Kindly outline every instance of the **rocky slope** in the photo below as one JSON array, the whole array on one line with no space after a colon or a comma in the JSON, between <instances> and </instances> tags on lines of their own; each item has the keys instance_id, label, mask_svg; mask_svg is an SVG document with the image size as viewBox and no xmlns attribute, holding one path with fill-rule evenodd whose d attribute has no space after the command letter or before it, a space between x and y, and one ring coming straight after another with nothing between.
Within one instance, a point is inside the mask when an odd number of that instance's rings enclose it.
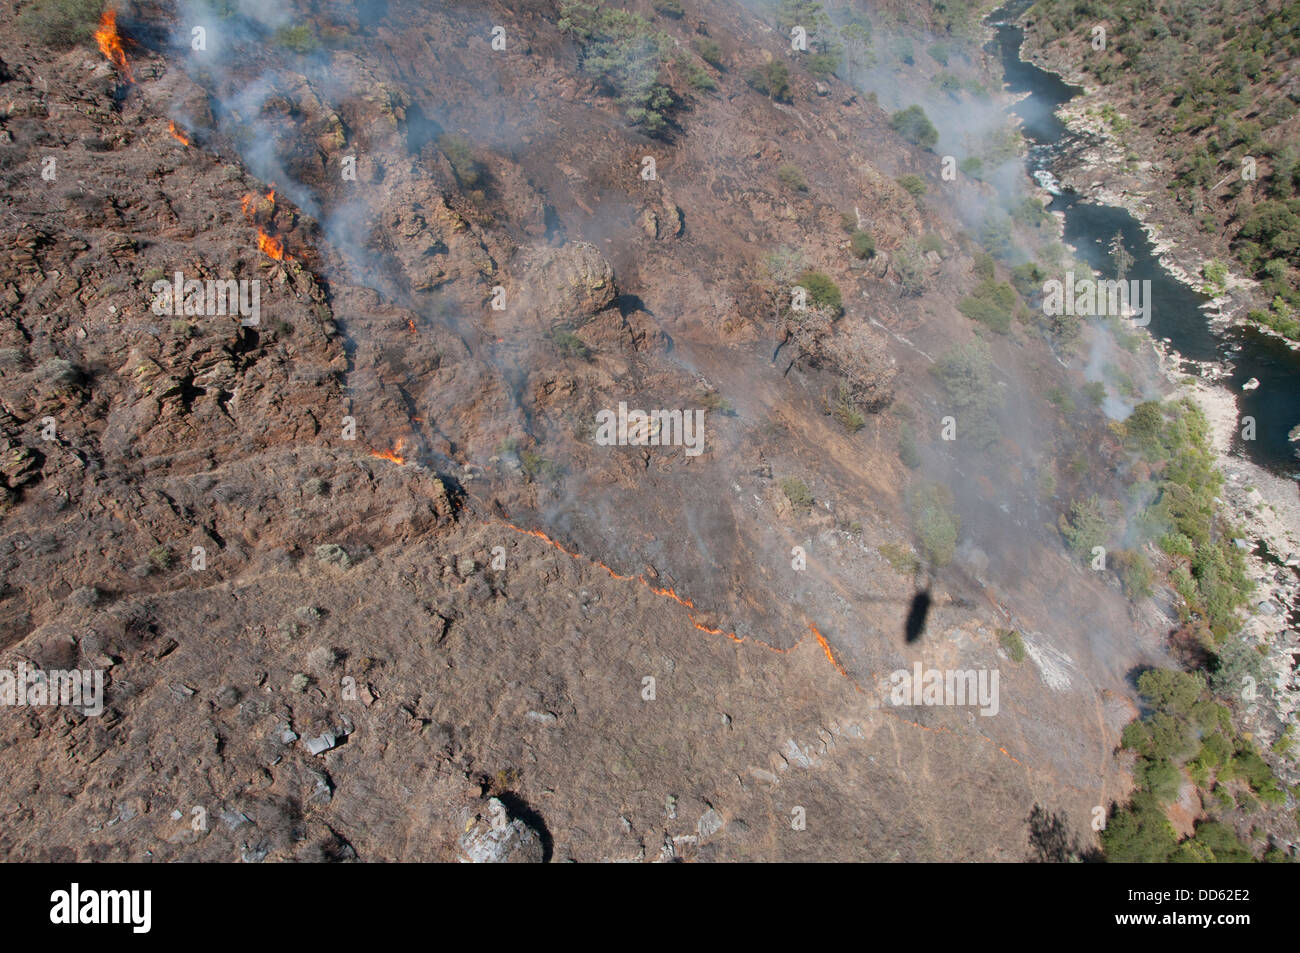
<instances>
[{"instance_id":1,"label":"rocky slope","mask_svg":"<svg viewBox=\"0 0 1300 953\"><path fill-rule=\"evenodd\" d=\"M236 18L209 29L213 60L196 63L164 39L189 32L188 10L138 3L118 16L133 81L90 44L60 51L25 39L3 54L4 259L0 263L0 429L4 492L0 640L4 664L108 670L105 714L32 708L3 712L0 853L11 859L143 860L412 859L1023 859L1033 852L1031 815L1062 815L1080 846L1093 842L1087 820L1128 786L1111 753L1134 708L1128 672L1162 656L1163 617L1132 610L1113 587L1065 559L1036 486L1057 418L1026 412L990 460L938 442L945 407L928 356L975 334L951 299L973 256L945 202L917 203L894 178L916 169L941 186L933 158L900 139L871 99L796 71L790 104L746 86L744 64L782 55L783 39L742 6L711 2L658 24L684 47L707 33L724 51L714 94L687 94L668 139L640 134L588 71L550 3L374 10L314 3L299 20L334 43L295 56L267 41L275 27ZM926 458L974 501L960 559L937 577L925 638L903 636L916 582L878 552L908 541L907 470L896 456L900 401L922 431ZM641 408L708 408L705 449L598 446L592 416L622 401ZM1001 711L889 705L888 674L912 666L1001 670ZM766 278L766 255L787 245L844 288L844 316L788 343L782 288ZM187 278L260 279L261 317L155 314L153 282L180 270ZM1000 387L1043 409L1036 385L1058 372L1044 343L1022 336L992 341ZM903 296L894 252L923 229L944 239L924 295ZM864 263L850 255L839 217L856 206L868 215L881 254ZM826 411L846 380L866 425L850 433ZM1008 625L1025 633L1026 661L1010 661L998 637ZM813 504L802 507L781 489L787 476L806 480ZM807 171L807 192L780 184L783 163ZM508 49L493 52L491 25L507 23Z\"/></svg>"}]
</instances>

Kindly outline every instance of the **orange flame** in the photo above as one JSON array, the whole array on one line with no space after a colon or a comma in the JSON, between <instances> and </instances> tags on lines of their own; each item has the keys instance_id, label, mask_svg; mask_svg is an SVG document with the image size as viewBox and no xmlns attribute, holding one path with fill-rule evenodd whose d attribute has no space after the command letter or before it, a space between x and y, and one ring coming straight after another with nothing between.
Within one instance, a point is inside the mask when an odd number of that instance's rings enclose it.
<instances>
[{"instance_id":1,"label":"orange flame","mask_svg":"<svg viewBox=\"0 0 1300 953\"><path fill-rule=\"evenodd\" d=\"M418 333L417 328L413 319L408 318L408 329L410 333L414 334Z\"/></svg>"},{"instance_id":2,"label":"orange flame","mask_svg":"<svg viewBox=\"0 0 1300 953\"><path fill-rule=\"evenodd\" d=\"M95 33L95 37L102 54L123 73L128 83L133 82L133 75L124 50L123 44L116 27L116 12L110 8L102 14L99 28Z\"/></svg>"},{"instance_id":3,"label":"orange flame","mask_svg":"<svg viewBox=\"0 0 1300 953\"><path fill-rule=\"evenodd\" d=\"M268 234L262 228L258 226L258 249L274 260L284 260L286 255L282 241L276 237Z\"/></svg>"},{"instance_id":4,"label":"orange flame","mask_svg":"<svg viewBox=\"0 0 1300 953\"><path fill-rule=\"evenodd\" d=\"M241 208L246 218L257 227L258 237L258 247L260 251L275 260L282 261L290 258L285 248L283 240L278 236L268 232L256 222L257 214L257 206L255 197L251 193L241 197ZM271 207L271 214L274 215L275 197L275 191L273 186L264 197Z\"/></svg>"},{"instance_id":5,"label":"orange flame","mask_svg":"<svg viewBox=\"0 0 1300 953\"><path fill-rule=\"evenodd\" d=\"M176 126L174 122L169 121L169 131L171 135L185 146L190 146L190 140L186 134Z\"/></svg>"},{"instance_id":6,"label":"orange flame","mask_svg":"<svg viewBox=\"0 0 1300 953\"><path fill-rule=\"evenodd\" d=\"M849 677L848 673L844 666L836 659L828 642L813 623L809 623L809 629L820 645L830 663L835 667L839 674L847 678Z\"/></svg>"},{"instance_id":7,"label":"orange flame","mask_svg":"<svg viewBox=\"0 0 1300 953\"><path fill-rule=\"evenodd\" d=\"M621 575L600 561L569 550L540 530L526 529L509 522L499 524L515 532L539 539L571 558L584 561L603 570L615 580L634 580L655 594L671 600L686 609L688 618L696 629L712 635L721 635L738 644L750 643L782 655L789 655L803 643L803 638L788 648L782 648L747 636L743 636L704 624L696 618L697 609L692 601L677 594L672 588L656 586L643 575L633 576ZM864 690L836 657L828 641L813 622L808 622L809 633L814 637L831 665L860 693ZM934 727L923 725L900 714L880 708L874 710L907 725L929 732L963 734L945 726ZM996 748L999 753L1020 766L1022 762L990 737L975 732L973 736ZM372 452L376 457L385 455Z\"/></svg>"},{"instance_id":8,"label":"orange flame","mask_svg":"<svg viewBox=\"0 0 1300 953\"><path fill-rule=\"evenodd\" d=\"M405 447L405 441L399 438L391 451L375 450L369 451L371 456L381 459L385 459L402 466L406 463L406 458L403 452Z\"/></svg>"}]
</instances>

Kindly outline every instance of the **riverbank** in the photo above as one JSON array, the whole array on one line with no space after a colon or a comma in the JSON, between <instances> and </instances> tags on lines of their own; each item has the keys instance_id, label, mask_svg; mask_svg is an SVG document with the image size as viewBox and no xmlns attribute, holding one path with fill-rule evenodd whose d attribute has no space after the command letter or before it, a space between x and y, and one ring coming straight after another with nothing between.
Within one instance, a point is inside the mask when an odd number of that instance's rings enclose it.
<instances>
[{"instance_id":1,"label":"riverbank","mask_svg":"<svg viewBox=\"0 0 1300 953\"><path fill-rule=\"evenodd\" d=\"M1050 57L1028 23L1020 54L1025 61L1083 90L1056 113L1071 135L1053 167L1062 188L1072 191L1088 202L1125 209L1135 220L1151 242L1156 259L1174 279L1199 293L1207 293L1204 266L1216 260L1228 267L1224 291L1204 310L1207 322L1219 332L1231 326L1250 328L1300 353L1300 343L1247 318L1248 311L1269 306L1257 281L1241 272L1226 243L1217 235L1203 231L1193 217L1171 197L1166 187L1173 171L1148 157L1156 154L1155 144L1148 134L1122 112L1120 104L1093 83L1076 64Z\"/></svg>"},{"instance_id":2,"label":"riverbank","mask_svg":"<svg viewBox=\"0 0 1300 953\"><path fill-rule=\"evenodd\" d=\"M1292 628L1300 612L1300 501L1293 481L1277 476L1233 452L1232 447L1240 426L1235 394L1211 382L1182 374L1178 369L1178 357L1161 348L1162 366L1175 391L1171 396L1188 396L1204 411L1210 426L1212 446L1225 481L1219 496L1230 519L1239 526L1250 549L1246 570L1256 586L1243 619L1242 638L1250 645L1262 648L1264 678L1261 690L1271 692L1273 705L1245 712L1245 726L1270 745L1300 709L1300 679L1296 661L1300 656L1300 635ZM1275 717L1269 717L1268 707L1272 707Z\"/></svg>"},{"instance_id":3,"label":"riverbank","mask_svg":"<svg viewBox=\"0 0 1300 953\"><path fill-rule=\"evenodd\" d=\"M1153 335L1152 340L1173 397L1188 396L1204 411L1210 426L1212 446L1224 482L1220 495L1223 512L1240 528L1244 547L1248 549L1247 572L1257 588L1242 613L1242 638L1261 651L1264 675L1261 688L1271 700L1267 705L1252 706L1245 715L1245 727L1269 745L1300 708L1300 686L1296 679L1300 640L1293 626L1300 621L1300 500L1294 480L1277 474L1243 456L1236 448L1244 404L1242 393L1229 384L1233 373L1223 360L1193 360ZM1043 71L1083 90L1055 110L1066 131L1051 169L1061 187L1077 193L1084 202L1124 209L1147 236L1155 262L1176 282L1199 292L1205 281L1199 277L1206 261L1230 259L1163 190L1168 178L1159 164L1137 155L1115 130L1126 129L1125 120L1080 71L1048 62L1028 32L1016 55ZM1227 293L1200 312L1209 328L1221 334L1235 323L1267 332L1244 317L1257 287L1254 281L1230 274ZM1186 374L1188 364L1196 365L1198 377ZM1064 236L1064 213L1055 216Z\"/></svg>"}]
</instances>

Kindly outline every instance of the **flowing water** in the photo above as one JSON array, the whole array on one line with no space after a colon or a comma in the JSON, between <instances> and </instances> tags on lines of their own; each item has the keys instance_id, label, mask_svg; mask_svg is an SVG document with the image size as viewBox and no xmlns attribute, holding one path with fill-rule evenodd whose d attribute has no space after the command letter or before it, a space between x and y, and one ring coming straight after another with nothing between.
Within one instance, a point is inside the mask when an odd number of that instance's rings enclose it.
<instances>
[{"instance_id":1,"label":"flowing water","mask_svg":"<svg viewBox=\"0 0 1300 953\"><path fill-rule=\"evenodd\" d=\"M1107 246L1118 231L1134 260L1127 278L1151 281L1151 322L1147 329L1156 339L1164 339L1183 360L1187 373L1201 374L1201 364L1215 363L1227 371L1221 382L1235 394L1240 414L1256 418L1256 440L1242 441L1239 427L1233 450L1277 474L1300 480L1299 442L1289 441L1289 432L1300 423L1300 353L1252 327L1230 326L1212 330L1205 310L1206 298L1178 281L1160 264L1143 229L1127 210L1084 201L1076 194L1056 189L1052 167L1072 135L1054 113L1080 90L1019 57L1025 32L1013 22L1031 5L1027 0L1015 0L988 16L996 31L995 44L1003 65L1005 82L1012 93L1026 96L1011 109L1020 118L1029 149L1027 164L1030 176L1057 192L1048 210L1064 213L1064 238L1092 268L1107 276L1114 272ZM1259 381L1259 388L1242 392L1241 386L1253 378Z\"/></svg>"}]
</instances>

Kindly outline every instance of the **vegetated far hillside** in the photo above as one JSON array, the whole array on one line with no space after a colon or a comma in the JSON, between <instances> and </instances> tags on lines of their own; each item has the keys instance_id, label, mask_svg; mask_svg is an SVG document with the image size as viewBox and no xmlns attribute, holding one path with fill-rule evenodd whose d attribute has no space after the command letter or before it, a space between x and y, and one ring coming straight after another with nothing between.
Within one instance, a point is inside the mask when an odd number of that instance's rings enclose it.
<instances>
[{"instance_id":1,"label":"vegetated far hillside","mask_svg":"<svg viewBox=\"0 0 1300 953\"><path fill-rule=\"evenodd\" d=\"M1129 160L1158 159L1166 172L1169 195L1241 273L1260 281L1259 303L1249 317L1300 341L1300 101L1300 5L1288 0L1161 0L1039 0L1031 10L1036 38L1103 88L1119 110L1107 115L1113 133L1130 148ZM1219 292L1224 278L1222 267L1212 261L1205 276L1209 292ZM1106 30L1105 50L1092 48L1092 31L1099 26Z\"/></svg>"}]
</instances>

